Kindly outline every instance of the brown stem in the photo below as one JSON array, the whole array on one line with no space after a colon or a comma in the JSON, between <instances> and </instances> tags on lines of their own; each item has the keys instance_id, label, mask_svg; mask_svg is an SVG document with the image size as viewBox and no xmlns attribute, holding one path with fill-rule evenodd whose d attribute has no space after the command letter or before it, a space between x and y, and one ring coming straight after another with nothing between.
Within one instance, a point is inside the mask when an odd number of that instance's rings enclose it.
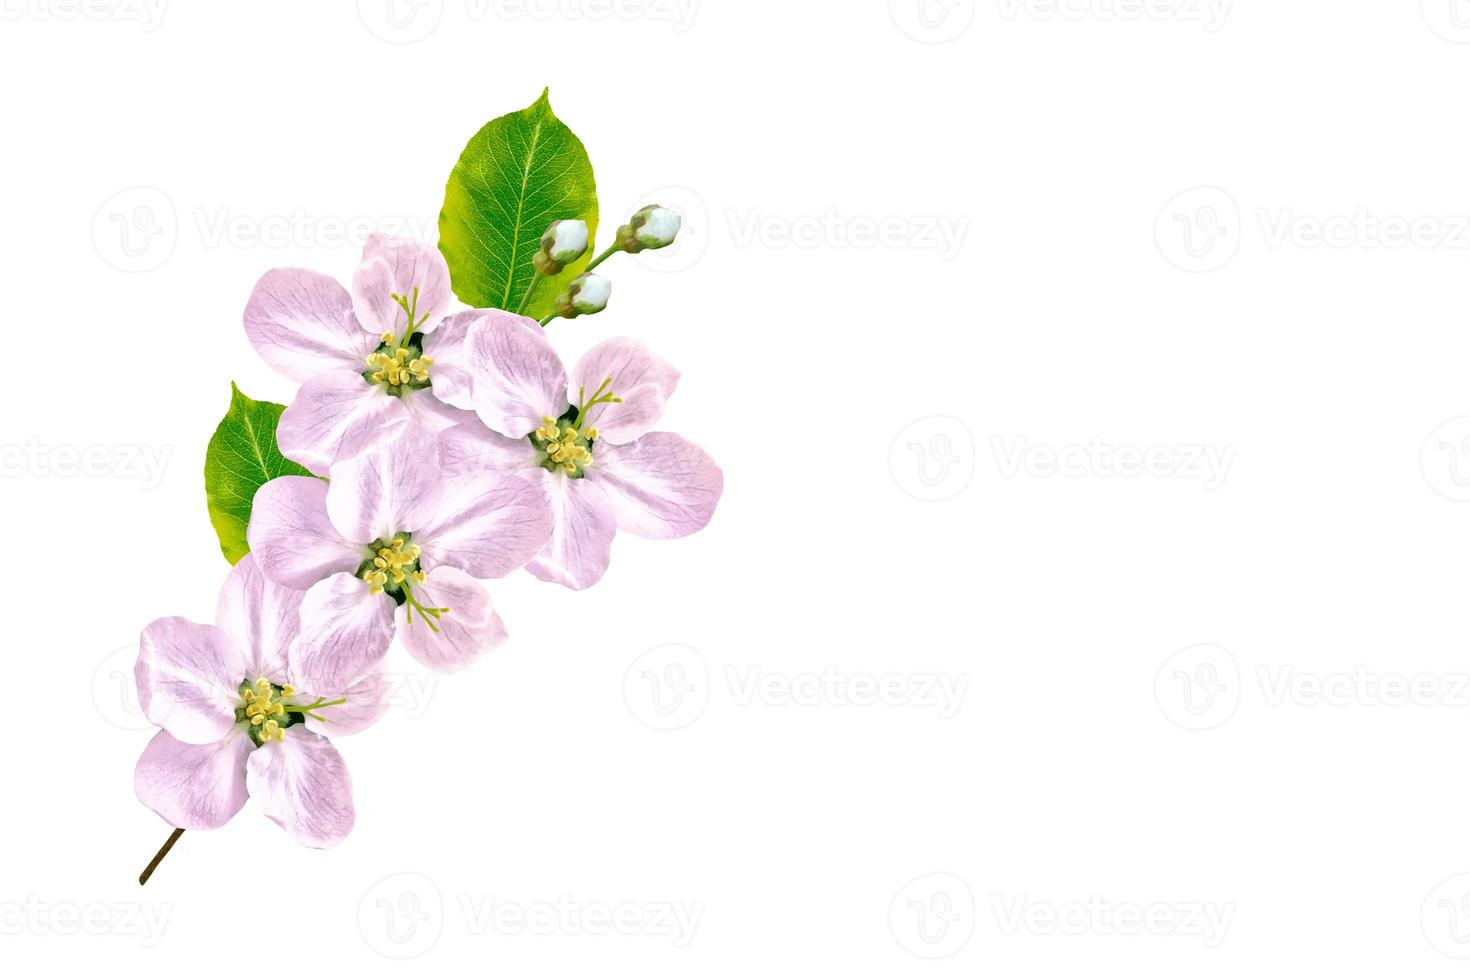
<instances>
[{"instance_id":1,"label":"brown stem","mask_svg":"<svg viewBox=\"0 0 1470 980\"><path fill-rule=\"evenodd\" d=\"M185 831L181 828L175 828L166 841L140 875L138 880L140 885L145 885L155 870Z\"/></svg>"}]
</instances>

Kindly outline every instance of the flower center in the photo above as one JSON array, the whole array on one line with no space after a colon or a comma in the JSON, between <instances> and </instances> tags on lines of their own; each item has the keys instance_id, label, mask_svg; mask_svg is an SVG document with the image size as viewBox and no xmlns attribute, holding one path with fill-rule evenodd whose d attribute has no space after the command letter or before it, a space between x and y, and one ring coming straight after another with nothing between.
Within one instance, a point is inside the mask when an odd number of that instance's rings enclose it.
<instances>
[{"instance_id":1,"label":"flower center","mask_svg":"<svg viewBox=\"0 0 1470 980\"><path fill-rule=\"evenodd\" d=\"M429 371L434 359L423 356L423 334L419 331L428 318L428 312L419 317L417 310L419 287L414 287L410 296L392 295L392 299L404 310L407 319L400 339L392 332L385 332L377 349L366 357L367 369L362 376L371 384L385 386L386 393L401 398L405 390L415 390L430 386Z\"/></svg>"},{"instance_id":2,"label":"flower center","mask_svg":"<svg viewBox=\"0 0 1470 980\"><path fill-rule=\"evenodd\" d=\"M427 598L420 589L417 595L414 588L424 583L427 574L420 568L420 547L411 543L411 533L400 533L387 538L381 538L368 545L368 558L359 566L358 575L371 586L371 594L386 594L398 605L408 604L407 622L412 625L413 611L417 610L432 631L439 632L435 620L451 611L446 607L425 606L419 597Z\"/></svg>"},{"instance_id":3,"label":"flower center","mask_svg":"<svg viewBox=\"0 0 1470 980\"><path fill-rule=\"evenodd\" d=\"M386 591L402 592L412 578L415 583L424 581L424 574L419 568L420 547L409 543L411 535L400 534L386 541L380 539L369 546L372 554L369 560L364 563L359 576L371 585L373 595Z\"/></svg>"},{"instance_id":4,"label":"flower center","mask_svg":"<svg viewBox=\"0 0 1470 980\"><path fill-rule=\"evenodd\" d=\"M239 690L242 702L236 709L236 722L247 724L247 732L257 747L271 741L284 741L285 729L304 722L308 717L318 720L324 720L313 712L321 708L336 706L346 702L346 698L329 701L319 698L310 704L302 705L294 703L296 692L292 685L276 685L267 678L262 677L252 682L247 679L240 684Z\"/></svg>"},{"instance_id":5,"label":"flower center","mask_svg":"<svg viewBox=\"0 0 1470 980\"><path fill-rule=\"evenodd\" d=\"M546 416L543 420L543 425L532 434L531 441L540 454L539 465L553 472L560 470L573 477L580 476L583 469L592 462L591 447L597 436L597 430L591 426L583 432L572 424Z\"/></svg>"},{"instance_id":6,"label":"flower center","mask_svg":"<svg viewBox=\"0 0 1470 980\"><path fill-rule=\"evenodd\" d=\"M620 403L623 399L615 396L611 388L612 378L606 378L589 400L583 388L579 389L579 404L557 419L547 416L543 416L543 424L528 437L538 454L538 465L552 472L563 472L570 478L581 478L593 460L592 447L598 437L598 429L588 424L587 416L594 405Z\"/></svg>"},{"instance_id":7,"label":"flower center","mask_svg":"<svg viewBox=\"0 0 1470 980\"><path fill-rule=\"evenodd\" d=\"M384 333L384 344L367 357L368 370L364 374L365 378L374 384L386 384L392 394L401 394L402 388L421 388L429 386L429 371L434 359L422 356L419 346L392 348L393 335ZM421 341L422 335L415 335L414 340Z\"/></svg>"}]
</instances>

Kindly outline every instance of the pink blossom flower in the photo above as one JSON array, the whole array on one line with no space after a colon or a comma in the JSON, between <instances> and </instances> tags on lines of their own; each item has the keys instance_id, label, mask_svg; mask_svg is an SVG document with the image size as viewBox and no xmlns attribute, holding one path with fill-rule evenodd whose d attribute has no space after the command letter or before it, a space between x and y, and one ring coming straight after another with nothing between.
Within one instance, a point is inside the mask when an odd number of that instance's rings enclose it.
<instances>
[{"instance_id":1,"label":"pink blossom flower","mask_svg":"<svg viewBox=\"0 0 1470 980\"><path fill-rule=\"evenodd\" d=\"M523 481L479 466L444 477L435 444L407 436L394 439L330 468L330 482L310 477L282 477L264 484L255 495L247 539L263 574L284 587L308 590L301 606L302 628L298 656L315 674L339 680L359 675L381 661L396 633L412 656L437 671L461 670L505 639L505 629L479 579L502 577L520 568L541 550L551 532L551 516L542 497Z\"/></svg>"},{"instance_id":2,"label":"pink blossom flower","mask_svg":"<svg viewBox=\"0 0 1470 980\"><path fill-rule=\"evenodd\" d=\"M407 426L434 433L469 418L469 382L457 361L466 325L478 315L476 310L445 317L452 300L448 268L435 246L374 235L368 239L350 293L331 277L302 269L284 268L269 271L259 280L247 304L243 319L248 339L271 367L302 384L296 397L281 417L276 436L283 454L315 472L324 473L335 462L352 457Z\"/></svg>"},{"instance_id":3,"label":"pink blossom flower","mask_svg":"<svg viewBox=\"0 0 1470 980\"><path fill-rule=\"evenodd\" d=\"M222 827L251 798L298 843L328 848L346 837L354 823L351 783L344 761L326 736L351 734L369 726L387 710L386 685L379 671L368 671L344 684L320 678L297 656L301 592L277 586L264 577L249 554L230 571L219 596L215 625L201 625L176 617L155 620L143 631L135 674L141 706L147 718L162 729L147 746L135 769L135 789L140 799L173 827L198 830Z\"/></svg>"},{"instance_id":4,"label":"pink blossom flower","mask_svg":"<svg viewBox=\"0 0 1470 980\"><path fill-rule=\"evenodd\" d=\"M704 451L676 434L652 431L678 381L678 371L637 342L626 338L608 340L589 350L569 375L535 320L490 310L471 322L462 351L463 363L472 378L473 405L480 421L466 422L440 433L441 459L447 472L469 471L486 464L535 482L555 517L555 528L543 551L526 567L539 578L580 590L598 581L608 567L612 539L618 529L650 539L678 538L702 529L711 518L723 490L722 471Z\"/></svg>"}]
</instances>

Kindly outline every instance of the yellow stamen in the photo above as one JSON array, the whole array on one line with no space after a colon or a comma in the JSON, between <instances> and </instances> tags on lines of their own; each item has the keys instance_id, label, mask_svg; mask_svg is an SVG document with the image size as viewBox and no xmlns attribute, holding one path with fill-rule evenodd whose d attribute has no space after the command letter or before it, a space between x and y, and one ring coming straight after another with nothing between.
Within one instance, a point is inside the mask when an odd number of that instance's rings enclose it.
<instances>
[{"instance_id":1,"label":"yellow stamen","mask_svg":"<svg viewBox=\"0 0 1470 980\"><path fill-rule=\"evenodd\" d=\"M531 437L532 444L543 454L539 465L552 472L561 472L573 478L578 477L593 462L592 445L599 437L599 430L590 423L589 415L594 406L618 404L623 400L612 391L613 378L605 378L589 398L584 387L579 390L578 403L566 421L548 416L542 416L542 425L535 430Z\"/></svg>"},{"instance_id":2,"label":"yellow stamen","mask_svg":"<svg viewBox=\"0 0 1470 980\"><path fill-rule=\"evenodd\" d=\"M240 693L243 703L243 713L259 743L263 744L269 741L283 741L285 731L275 717L285 715L288 709L284 701L295 693L294 688L288 685L277 689L267 678L259 678L251 685L243 685Z\"/></svg>"},{"instance_id":3,"label":"yellow stamen","mask_svg":"<svg viewBox=\"0 0 1470 980\"><path fill-rule=\"evenodd\" d=\"M372 594L382 593L388 584L401 585L413 571L421 552L419 546L410 544L401 536L395 536L387 545L379 548L371 561L371 567L365 570L360 577L370 585Z\"/></svg>"},{"instance_id":4,"label":"yellow stamen","mask_svg":"<svg viewBox=\"0 0 1470 980\"><path fill-rule=\"evenodd\" d=\"M367 357L368 368L372 371L370 378L374 383L385 383L391 386L397 387L413 383L426 383L429 379L429 369L434 363L432 358L419 356L415 357L409 349L400 346L390 354L384 351L377 351Z\"/></svg>"}]
</instances>

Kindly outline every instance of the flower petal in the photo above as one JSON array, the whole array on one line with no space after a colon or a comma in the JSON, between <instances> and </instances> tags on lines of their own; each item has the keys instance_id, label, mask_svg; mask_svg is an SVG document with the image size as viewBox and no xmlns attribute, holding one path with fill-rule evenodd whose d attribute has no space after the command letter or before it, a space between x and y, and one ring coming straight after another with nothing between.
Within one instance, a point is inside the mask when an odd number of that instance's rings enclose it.
<instances>
[{"instance_id":1,"label":"flower petal","mask_svg":"<svg viewBox=\"0 0 1470 980\"><path fill-rule=\"evenodd\" d=\"M566 379L564 368L541 328L534 320L501 311L488 311L483 318L471 325L465 344L465 364L473 378L474 407L481 419L492 429L507 437L522 438L541 425L543 417L559 418L569 405L565 397Z\"/></svg>"},{"instance_id":2,"label":"flower petal","mask_svg":"<svg viewBox=\"0 0 1470 980\"><path fill-rule=\"evenodd\" d=\"M264 676L278 683L286 676L288 647L300 632L299 609L304 591L278 585L264 576L254 555L246 554L232 569L221 590L217 605L216 624L247 656L253 668L236 681Z\"/></svg>"},{"instance_id":3,"label":"flower petal","mask_svg":"<svg viewBox=\"0 0 1470 980\"><path fill-rule=\"evenodd\" d=\"M434 362L430 369L431 390L441 402L460 409L473 410L472 375L468 369L465 345L470 326L486 314L482 310L471 310L456 314L444 320L423 340L423 354Z\"/></svg>"},{"instance_id":4,"label":"flower petal","mask_svg":"<svg viewBox=\"0 0 1470 980\"><path fill-rule=\"evenodd\" d=\"M619 529L647 538L666 539L689 535L707 525L723 492L722 470L703 450L674 433L656 432L647 434L629 445L596 447L594 466L586 476L604 490L615 512Z\"/></svg>"},{"instance_id":5,"label":"flower petal","mask_svg":"<svg viewBox=\"0 0 1470 980\"><path fill-rule=\"evenodd\" d=\"M467 574L449 566L440 566L428 572L425 582L414 587L414 596L426 607L446 607L450 611L436 620L437 632L431 629L420 613L414 612L410 623L410 605L399 606L396 614L399 636L408 652L422 663L436 671L452 672L464 669L505 640L506 633L503 623L493 609L489 595L483 587Z\"/></svg>"},{"instance_id":6,"label":"flower petal","mask_svg":"<svg viewBox=\"0 0 1470 980\"><path fill-rule=\"evenodd\" d=\"M538 578L579 590L594 584L602 577L609 563L611 543L616 531L617 523L610 502L596 483L586 478L572 479L562 474L542 471L541 485L553 512L554 526L551 536L542 552L527 565L527 570Z\"/></svg>"},{"instance_id":7,"label":"flower petal","mask_svg":"<svg viewBox=\"0 0 1470 980\"><path fill-rule=\"evenodd\" d=\"M306 593L301 606L302 633L289 651L289 675L299 689L317 694L343 692L366 673L377 668L391 643L393 600L384 593L372 593L369 585L355 574L345 572L333 575L314 586Z\"/></svg>"},{"instance_id":8,"label":"flower petal","mask_svg":"<svg viewBox=\"0 0 1470 980\"><path fill-rule=\"evenodd\" d=\"M227 736L235 725L235 709L240 700L239 684L251 674L255 666L235 640L215 626L196 624L178 616L155 620L142 632L135 675L140 705L148 720L173 734L180 741L192 744L209 744Z\"/></svg>"},{"instance_id":9,"label":"flower petal","mask_svg":"<svg viewBox=\"0 0 1470 980\"><path fill-rule=\"evenodd\" d=\"M334 370L319 374L303 383L296 397L283 413L277 426L277 440L282 453L316 473L326 473L333 464L356 456L380 441L390 438L411 419L401 400L388 394L379 386L369 384L361 375L344 370Z\"/></svg>"},{"instance_id":10,"label":"flower petal","mask_svg":"<svg viewBox=\"0 0 1470 980\"><path fill-rule=\"evenodd\" d=\"M475 416L470 420L440 433L438 442L441 470L446 478L487 469L506 472L525 470L535 467L537 455L527 439L511 439L493 431Z\"/></svg>"},{"instance_id":11,"label":"flower petal","mask_svg":"<svg viewBox=\"0 0 1470 980\"><path fill-rule=\"evenodd\" d=\"M245 770L252 743L242 729L219 741L198 745L182 742L166 731L159 731L146 747L135 768L135 790L140 800L171 826L188 830L212 830L224 825L241 809L247 798Z\"/></svg>"},{"instance_id":12,"label":"flower petal","mask_svg":"<svg viewBox=\"0 0 1470 980\"><path fill-rule=\"evenodd\" d=\"M440 481L437 443L415 437L417 433L409 431L394 439L379 443L359 456L339 463L330 469L330 481L326 495L326 509L333 525L347 540L367 542L402 532L416 530L428 521L437 508L438 488Z\"/></svg>"},{"instance_id":13,"label":"flower petal","mask_svg":"<svg viewBox=\"0 0 1470 980\"><path fill-rule=\"evenodd\" d=\"M251 754L248 759L246 781L249 793L267 817L283 828L294 841L308 847L327 848L341 842L350 832L355 821L351 780L344 761L329 740L298 725L286 730L283 741L267 743Z\"/></svg>"},{"instance_id":14,"label":"flower petal","mask_svg":"<svg viewBox=\"0 0 1470 980\"><path fill-rule=\"evenodd\" d=\"M404 391L400 399L411 417L408 429L415 430L415 438L424 441L432 441L442 431L470 420L479 420L473 412L455 408L441 401L435 394L435 388Z\"/></svg>"},{"instance_id":15,"label":"flower petal","mask_svg":"<svg viewBox=\"0 0 1470 980\"><path fill-rule=\"evenodd\" d=\"M305 723L310 730L329 737L355 734L370 726L382 717L390 707L391 686L387 675L379 668L374 668L342 691L322 696L329 700L345 697L347 703L322 709L317 713L323 720L308 718ZM311 692L307 704L321 692ZM298 695L296 703L303 703Z\"/></svg>"},{"instance_id":16,"label":"flower petal","mask_svg":"<svg viewBox=\"0 0 1470 980\"><path fill-rule=\"evenodd\" d=\"M392 296L412 297L417 288L416 320L428 317L420 329L426 332L447 315L452 296L447 264L436 246L427 243L372 234L364 247L361 264L353 277L352 305L360 322L377 337L391 331L401 340L408 316Z\"/></svg>"},{"instance_id":17,"label":"flower petal","mask_svg":"<svg viewBox=\"0 0 1470 980\"><path fill-rule=\"evenodd\" d=\"M362 543L347 542L331 523L326 508L328 483L312 477L286 476L267 482L256 491L246 538L261 573L277 584L296 589L306 589L336 572L355 572L365 557Z\"/></svg>"},{"instance_id":18,"label":"flower petal","mask_svg":"<svg viewBox=\"0 0 1470 980\"><path fill-rule=\"evenodd\" d=\"M419 528L413 540L421 546L425 569L446 565L463 570L476 578L500 578L524 566L545 546L552 529L552 516L542 491L531 480L482 468L442 482L437 510L429 525Z\"/></svg>"},{"instance_id":19,"label":"flower petal","mask_svg":"<svg viewBox=\"0 0 1470 980\"><path fill-rule=\"evenodd\" d=\"M331 277L303 269L283 268L267 272L258 282L246 306L243 320L247 336L266 364L295 381L304 382L321 373L346 367L361 370L367 355L379 345L378 336L363 329L353 314L352 301L347 291Z\"/></svg>"},{"instance_id":20,"label":"flower petal","mask_svg":"<svg viewBox=\"0 0 1470 980\"><path fill-rule=\"evenodd\" d=\"M573 405L581 404L581 398L590 398L607 379L611 379L611 390L622 402L601 404L588 411L589 418L598 431L600 440L621 444L629 442L648 432L662 415L665 401L672 395L680 376L677 369L652 353L640 342L627 338L615 338L596 345L581 358L572 372L568 386L568 400Z\"/></svg>"}]
</instances>

